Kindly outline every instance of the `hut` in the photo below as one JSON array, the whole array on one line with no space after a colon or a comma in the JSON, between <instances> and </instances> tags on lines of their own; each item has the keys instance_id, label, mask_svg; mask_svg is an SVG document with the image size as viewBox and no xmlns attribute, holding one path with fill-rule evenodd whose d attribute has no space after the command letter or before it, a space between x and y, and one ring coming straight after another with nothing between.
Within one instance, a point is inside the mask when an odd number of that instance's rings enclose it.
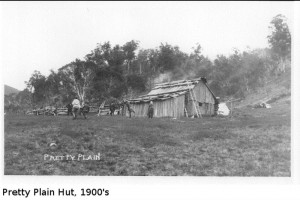
<instances>
[{"instance_id":1,"label":"hut","mask_svg":"<svg viewBox=\"0 0 300 200\"><path fill-rule=\"evenodd\" d=\"M187 80L183 80L164 83L156 84L154 88L146 95L141 96L137 98L129 100L132 108L135 112L135 117L143 117L147 116L147 112L150 101L154 102L153 103L154 111L154 117L170 117L174 118L187 117L194 117L211 116L215 115L216 109L218 103L217 99L213 93L208 86L206 78L197 78L199 79Z\"/></svg>"}]
</instances>

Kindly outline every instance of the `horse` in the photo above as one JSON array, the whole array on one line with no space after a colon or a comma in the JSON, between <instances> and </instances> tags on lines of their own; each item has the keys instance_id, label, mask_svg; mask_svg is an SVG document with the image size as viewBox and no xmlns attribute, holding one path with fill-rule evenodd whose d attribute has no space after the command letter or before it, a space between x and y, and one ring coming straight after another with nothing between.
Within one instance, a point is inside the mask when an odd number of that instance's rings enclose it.
<instances>
[{"instance_id":1,"label":"horse","mask_svg":"<svg viewBox=\"0 0 300 200\"><path fill-rule=\"evenodd\" d=\"M84 106L80 108L80 113L85 117L83 118L87 119L86 114L89 113L90 109L91 108L87 105L84 105Z\"/></svg>"},{"instance_id":2,"label":"horse","mask_svg":"<svg viewBox=\"0 0 300 200\"><path fill-rule=\"evenodd\" d=\"M90 107L86 105L82 106L84 107L78 108L73 108L73 120L77 118L77 116L82 114L86 120L87 118L86 114L89 113L90 109Z\"/></svg>"},{"instance_id":3,"label":"horse","mask_svg":"<svg viewBox=\"0 0 300 200\"><path fill-rule=\"evenodd\" d=\"M109 106L110 111L110 115L113 116L115 111L115 110L120 108L120 104L116 103L111 103Z\"/></svg>"},{"instance_id":4,"label":"horse","mask_svg":"<svg viewBox=\"0 0 300 200\"><path fill-rule=\"evenodd\" d=\"M127 108L127 109L129 113L129 117L131 118L132 113L136 113L135 112L130 106L130 103L127 101L123 101L119 104L122 111L122 116L125 115L126 115L126 106Z\"/></svg>"}]
</instances>

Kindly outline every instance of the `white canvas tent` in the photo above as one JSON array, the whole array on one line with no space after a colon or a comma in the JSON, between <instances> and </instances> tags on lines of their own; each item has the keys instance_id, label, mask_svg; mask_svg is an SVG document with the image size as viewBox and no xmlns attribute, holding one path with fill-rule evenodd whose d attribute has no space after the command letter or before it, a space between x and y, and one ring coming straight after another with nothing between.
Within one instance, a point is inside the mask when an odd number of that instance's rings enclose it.
<instances>
[{"instance_id":1,"label":"white canvas tent","mask_svg":"<svg viewBox=\"0 0 300 200\"><path fill-rule=\"evenodd\" d=\"M225 102L223 102L219 104L219 106L217 114L219 115L228 116L230 113L230 111Z\"/></svg>"}]
</instances>

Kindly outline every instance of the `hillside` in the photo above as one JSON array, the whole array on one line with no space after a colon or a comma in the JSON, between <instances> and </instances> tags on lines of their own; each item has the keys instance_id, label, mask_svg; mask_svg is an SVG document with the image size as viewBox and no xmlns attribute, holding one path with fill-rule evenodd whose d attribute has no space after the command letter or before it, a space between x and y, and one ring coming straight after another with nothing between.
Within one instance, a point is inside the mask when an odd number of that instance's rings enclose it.
<instances>
[{"instance_id":1,"label":"hillside","mask_svg":"<svg viewBox=\"0 0 300 200\"><path fill-rule=\"evenodd\" d=\"M291 69L289 69L278 77L276 77L272 78L265 86L259 89L255 92L251 93L237 106L235 107L239 108L247 106L252 106L259 103L265 102L271 104L290 101L291 99Z\"/></svg>"},{"instance_id":2,"label":"hillside","mask_svg":"<svg viewBox=\"0 0 300 200\"><path fill-rule=\"evenodd\" d=\"M7 95L14 93L18 93L20 91L10 86L6 85L4 85L4 94Z\"/></svg>"}]
</instances>

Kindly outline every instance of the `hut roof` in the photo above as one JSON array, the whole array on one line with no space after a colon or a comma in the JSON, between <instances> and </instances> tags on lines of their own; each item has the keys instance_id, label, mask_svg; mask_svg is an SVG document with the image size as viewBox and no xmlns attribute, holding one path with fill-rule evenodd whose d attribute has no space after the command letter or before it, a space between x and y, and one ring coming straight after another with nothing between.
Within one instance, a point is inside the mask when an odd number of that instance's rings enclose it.
<instances>
[{"instance_id":1,"label":"hut roof","mask_svg":"<svg viewBox=\"0 0 300 200\"><path fill-rule=\"evenodd\" d=\"M201 80L207 87L206 83L206 79L201 77L196 79L190 80L183 80L175 81L164 83L156 84L154 88L146 95L143 95L137 98L129 100L131 102L129 103L134 103L147 102L155 100L164 100L180 96L186 93L191 89L193 89ZM211 90L208 88L213 95L215 99L215 97Z\"/></svg>"}]
</instances>

